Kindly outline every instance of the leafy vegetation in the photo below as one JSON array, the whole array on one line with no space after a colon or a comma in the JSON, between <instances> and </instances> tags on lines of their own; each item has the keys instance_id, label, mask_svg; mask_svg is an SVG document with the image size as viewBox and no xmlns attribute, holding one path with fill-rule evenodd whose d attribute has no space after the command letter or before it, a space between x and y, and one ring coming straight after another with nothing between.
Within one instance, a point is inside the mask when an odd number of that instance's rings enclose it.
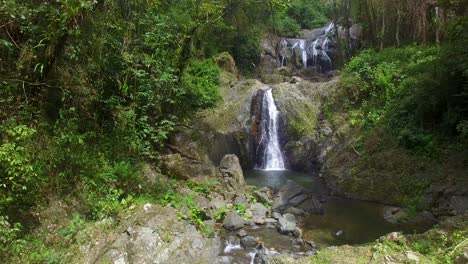
<instances>
[{"instance_id":1,"label":"leafy vegetation","mask_svg":"<svg viewBox=\"0 0 468 264\"><path fill-rule=\"evenodd\" d=\"M444 164L450 168L449 177L456 182L462 180L460 172L464 170L464 166L458 166L459 156L466 148L466 136L463 129L468 112L466 87L467 83L466 66L461 61L456 66L451 62L460 58L468 59L461 46L468 38L459 28L467 28L466 19L454 20L449 33L450 39L442 46L421 46L415 45L399 48L388 48L380 51L365 50L351 60L344 69L340 87L334 95L330 97L325 106L326 114L336 127L349 126L354 138L350 147L352 153L358 156L350 171L353 176L344 184L348 191L370 197L395 202L420 209L423 194L432 183L444 181L445 176L439 165ZM392 190L391 194L385 190Z\"/></svg>"}]
</instances>

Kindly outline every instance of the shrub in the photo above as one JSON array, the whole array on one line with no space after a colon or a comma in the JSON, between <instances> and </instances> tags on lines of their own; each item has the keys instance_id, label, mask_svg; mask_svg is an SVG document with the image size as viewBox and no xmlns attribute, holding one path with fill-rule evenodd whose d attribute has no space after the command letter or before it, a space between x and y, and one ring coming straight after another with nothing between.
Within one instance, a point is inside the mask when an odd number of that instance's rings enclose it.
<instances>
[{"instance_id":1,"label":"shrub","mask_svg":"<svg viewBox=\"0 0 468 264\"><path fill-rule=\"evenodd\" d=\"M278 34L283 37L289 37L293 38L298 36L300 29L300 26L294 19L287 16L285 16L278 20L277 25L277 34Z\"/></svg>"},{"instance_id":2,"label":"shrub","mask_svg":"<svg viewBox=\"0 0 468 264\"><path fill-rule=\"evenodd\" d=\"M215 106L217 102L221 99L219 91L219 82L220 68L211 60L202 60L204 61L194 60L188 66L185 70L182 78L184 93L184 106L193 111L199 109L207 108Z\"/></svg>"}]
</instances>

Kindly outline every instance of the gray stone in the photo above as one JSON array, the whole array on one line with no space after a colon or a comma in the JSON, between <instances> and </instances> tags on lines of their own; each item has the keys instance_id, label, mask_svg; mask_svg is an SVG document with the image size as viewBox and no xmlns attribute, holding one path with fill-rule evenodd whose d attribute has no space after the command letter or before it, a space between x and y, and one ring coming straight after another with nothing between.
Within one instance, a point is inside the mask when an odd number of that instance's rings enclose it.
<instances>
[{"instance_id":1,"label":"gray stone","mask_svg":"<svg viewBox=\"0 0 468 264\"><path fill-rule=\"evenodd\" d=\"M305 243L311 247L314 248L318 247L317 246L315 242L306 240Z\"/></svg>"},{"instance_id":2,"label":"gray stone","mask_svg":"<svg viewBox=\"0 0 468 264\"><path fill-rule=\"evenodd\" d=\"M252 218L255 223L259 224L263 224L265 223L265 219L269 211L264 205L259 203L255 203L250 206L250 210L252 213Z\"/></svg>"},{"instance_id":3,"label":"gray stone","mask_svg":"<svg viewBox=\"0 0 468 264\"><path fill-rule=\"evenodd\" d=\"M252 249L257 247L258 243L258 239L252 236L244 236L240 241L241 246L246 249Z\"/></svg>"},{"instance_id":4,"label":"gray stone","mask_svg":"<svg viewBox=\"0 0 468 264\"><path fill-rule=\"evenodd\" d=\"M272 195L271 191L268 187L264 187L260 189L253 192L253 196L258 200L256 201L266 204L271 204L272 202Z\"/></svg>"},{"instance_id":5,"label":"gray stone","mask_svg":"<svg viewBox=\"0 0 468 264\"><path fill-rule=\"evenodd\" d=\"M247 232L244 230L239 230L237 233L237 234L239 237L243 237L247 236Z\"/></svg>"},{"instance_id":6,"label":"gray stone","mask_svg":"<svg viewBox=\"0 0 468 264\"><path fill-rule=\"evenodd\" d=\"M463 215L468 209L468 197L464 196L452 196L450 200L450 206L453 210L452 214L453 213L455 215Z\"/></svg>"},{"instance_id":7,"label":"gray stone","mask_svg":"<svg viewBox=\"0 0 468 264\"><path fill-rule=\"evenodd\" d=\"M335 234L335 236L339 237L340 236L344 234L344 231L342 230L338 230Z\"/></svg>"},{"instance_id":8,"label":"gray stone","mask_svg":"<svg viewBox=\"0 0 468 264\"><path fill-rule=\"evenodd\" d=\"M236 196L233 202L234 205L239 205L244 204L248 202L248 198L244 195L239 195L237 196Z\"/></svg>"},{"instance_id":9,"label":"gray stone","mask_svg":"<svg viewBox=\"0 0 468 264\"><path fill-rule=\"evenodd\" d=\"M296 215L301 215L305 214L305 211L303 209L294 207L291 207L285 210L287 211L284 212L290 213Z\"/></svg>"},{"instance_id":10,"label":"gray stone","mask_svg":"<svg viewBox=\"0 0 468 264\"><path fill-rule=\"evenodd\" d=\"M278 220L279 219L283 216L281 214L277 212L273 212L272 215L273 218Z\"/></svg>"},{"instance_id":11,"label":"gray stone","mask_svg":"<svg viewBox=\"0 0 468 264\"><path fill-rule=\"evenodd\" d=\"M283 234L292 234L294 231L296 227L296 220L294 216L294 215L287 213L280 218L277 225L278 231Z\"/></svg>"},{"instance_id":12,"label":"gray stone","mask_svg":"<svg viewBox=\"0 0 468 264\"><path fill-rule=\"evenodd\" d=\"M232 154L229 154L224 156L220 163L220 167L219 168L221 172L222 178L225 184L224 185L229 191L241 189L245 186L245 182L242 169L237 156Z\"/></svg>"},{"instance_id":13,"label":"gray stone","mask_svg":"<svg viewBox=\"0 0 468 264\"><path fill-rule=\"evenodd\" d=\"M297 245L301 246L304 245L304 240L301 238L295 238L297 239L293 239L292 242L293 245Z\"/></svg>"},{"instance_id":14,"label":"gray stone","mask_svg":"<svg viewBox=\"0 0 468 264\"><path fill-rule=\"evenodd\" d=\"M419 258L416 253L415 253L411 251L407 251L406 254L405 254L408 259L416 262L417 263L419 262Z\"/></svg>"},{"instance_id":15,"label":"gray stone","mask_svg":"<svg viewBox=\"0 0 468 264\"><path fill-rule=\"evenodd\" d=\"M193 240L192 243L192 248L195 249L199 249L203 248L203 242L199 239L197 238Z\"/></svg>"},{"instance_id":16,"label":"gray stone","mask_svg":"<svg viewBox=\"0 0 468 264\"><path fill-rule=\"evenodd\" d=\"M282 211L286 211L288 208L293 207L304 210L305 212L318 214L323 213L323 208L319 200L312 196L312 194L306 190L301 186L294 181L288 180L286 184L281 188L275 196L272 207L273 210Z\"/></svg>"},{"instance_id":17,"label":"gray stone","mask_svg":"<svg viewBox=\"0 0 468 264\"><path fill-rule=\"evenodd\" d=\"M223 222L223 226L225 229L232 230L236 230L241 228L245 225L245 221L241 216L240 217L236 211L231 211L226 214L226 215Z\"/></svg>"},{"instance_id":18,"label":"gray stone","mask_svg":"<svg viewBox=\"0 0 468 264\"><path fill-rule=\"evenodd\" d=\"M297 238L301 238L303 233L301 229L297 227L296 227L293 232L293 236Z\"/></svg>"},{"instance_id":19,"label":"gray stone","mask_svg":"<svg viewBox=\"0 0 468 264\"><path fill-rule=\"evenodd\" d=\"M268 223L272 224L276 223L278 220L273 218L266 218L265 221L265 223L270 224Z\"/></svg>"}]
</instances>

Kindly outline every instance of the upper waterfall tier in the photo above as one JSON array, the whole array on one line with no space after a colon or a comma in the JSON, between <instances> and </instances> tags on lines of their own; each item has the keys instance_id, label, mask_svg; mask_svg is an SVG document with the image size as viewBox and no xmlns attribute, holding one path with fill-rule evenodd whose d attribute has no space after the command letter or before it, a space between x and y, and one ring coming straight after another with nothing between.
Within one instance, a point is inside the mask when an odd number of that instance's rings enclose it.
<instances>
[{"instance_id":1,"label":"upper waterfall tier","mask_svg":"<svg viewBox=\"0 0 468 264\"><path fill-rule=\"evenodd\" d=\"M333 69L332 59L334 51L334 42L332 37L334 34L334 23L330 23L326 26L316 31L306 39L283 38L279 44L279 57L280 67L291 65L295 65L299 63L304 68L313 68L316 72L327 73Z\"/></svg>"}]
</instances>

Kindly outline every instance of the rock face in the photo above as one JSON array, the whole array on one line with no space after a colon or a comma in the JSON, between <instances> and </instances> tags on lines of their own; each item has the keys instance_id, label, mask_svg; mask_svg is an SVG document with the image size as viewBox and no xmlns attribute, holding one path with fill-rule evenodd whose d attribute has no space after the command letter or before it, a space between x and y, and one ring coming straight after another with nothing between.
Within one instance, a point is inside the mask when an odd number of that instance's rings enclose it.
<instances>
[{"instance_id":1,"label":"rock face","mask_svg":"<svg viewBox=\"0 0 468 264\"><path fill-rule=\"evenodd\" d=\"M313 83L301 79L294 83L284 83L277 85L273 91L275 99L279 109L281 110L280 141L290 168L294 170L305 171L315 171L319 169L321 165L319 159L321 147L320 146L322 140L320 135L317 130L319 123L321 100L336 84L336 80L323 83Z\"/></svg>"},{"instance_id":2,"label":"rock face","mask_svg":"<svg viewBox=\"0 0 468 264\"><path fill-rule=\"evenodd\" d=\"M165 155L162 159L163 169L170 175L178 179L185 180L189 179L202 178L208 179L209 178L216 178L219 173L218 169L213 165L196 160L181 156L180 154L171 154Z\"/></svg>"},{"instance_id":3,"label":"rock face","mask_svg":"<svg viewBox=\"0 0 468 264\"><path fill-rule=\"evenodd\" d=\"M222 181L224 182L224 187L231 191L240 189L244 187L245 183L242 169L237 156L232 154L230 154L223 157L220 164L220 169L222 177Z\"/></svg>"}]
</instances>

